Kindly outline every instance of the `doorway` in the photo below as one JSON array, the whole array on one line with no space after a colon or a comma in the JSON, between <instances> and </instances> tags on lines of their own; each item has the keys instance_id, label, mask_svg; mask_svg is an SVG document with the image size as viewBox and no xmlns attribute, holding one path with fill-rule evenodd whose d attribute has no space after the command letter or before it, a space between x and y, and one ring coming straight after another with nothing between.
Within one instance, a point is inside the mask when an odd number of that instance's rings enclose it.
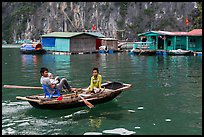
<instances>
[{"instance_id":1,"label":"doorway","mask_svg":"<svg viewBox=\"0 0 204 137\"><path fill-rule=\"evenodd\" d=\"M164 40L162 36L158 36L158 49L162 49L163 51L164 47Z\"/></svg>"}]
</instances>

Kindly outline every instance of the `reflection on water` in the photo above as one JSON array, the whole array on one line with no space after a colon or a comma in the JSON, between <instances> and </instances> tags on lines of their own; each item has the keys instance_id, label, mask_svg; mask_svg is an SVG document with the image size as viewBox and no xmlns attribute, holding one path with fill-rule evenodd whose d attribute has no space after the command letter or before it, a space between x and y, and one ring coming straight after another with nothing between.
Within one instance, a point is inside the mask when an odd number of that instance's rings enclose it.
<instances>
[{"instance_id":1,"label":"reflection on water","mask_svg":"<svg viewBox=\"0 0 204 137\"><path fill-rule=\"evenodd\" d=\"M119 106L114 102L106 103L97 105L95 109L89 109L86 107L76 108L61 110L44 110L36 109L31 107L28 102L6 102L6 101L2 103L2 105L4 118L2 119L3 123L3 133L6 134L17 134L15 133L22 134L46 134L44 133L50 134L54 134L58 133L58 134L62 132L60 127L58 128L57 129L58 125L61 126L70 126L73 124L77 124L78 122L79 121L88 119L87 120L88 127L90 127L89 131L95 131L101 127L103 123L103 120L111 119L114 120L118 120L125 114L124 112L125 110ZM48 130L49 131L41 130L39 129L45 129L49 127L51 127L55 129L54 131ZM30 132L27 130L32 128L33 127L38 127L37 129ZM66 129L66 133L68 133L67 131Z\"/></svg>"},{"instance_id":2,"label":"reflection on water","mask_svg":"<svg viewBox=\"0 0 204 137\"><path fill-rule=\"evenodd\" d=\"M90 122L90 126L95 130L97 129L95 128L100 128L100 127L102 123L102 119L100 117L98 118L89 118Z\"/></svg>"},{"instance_id":3,"label":"reflection on water","mask_svg":"<svg viewBox=\"0 0 204 137\"><path fill-rule=\"evenodd\" d=\"M38 64L38 59L37 55L24 54L20 55L22 56L22 67L29 66L27 65L32 65L33 63L34 66Z\"/></svg>"},{"instance_id":4,"label":"reflection on water","mask_svg":"<svg viewBox=\"0 0 204 137\"><path fill-rule=\"evenodd\" d=\"M42 66L45 66L50 69L48 70L50 71L57 75L63 74L67 74L68 71L69 73L70 67L70 55L54 55L46 54L46 55L42 57Z\"/></svg>"},{"instance_id":5,"label":"reflection on water","mask_svg":"<svg viewBox=\"0 0 204 137\"><path fill-rule=\"evenodd\" d=\"M46 67L55 75L67 78L71 86L78 87L87 87L89 84L93 67L98 67L101 75L103 76L103 81L118 81L132 84L131 88L123 92L115 99L109 102L102 104L97 104L93 110L86 107L76 108L61 110L45 110L33 108L28 102L14 99L17 96L24 96L42 93L44 92L40 90L24 89L2 89L2 134L13 134L42 135L46 134L51 135L71 135L96 134L115 134L112 132L117 132L117 134L127 134L136 132L137 135L158 134L202 134L202 56L132 56L125 53L107 54L94 54L72 55L54 55L50 54L40 55L24 55L15 49L3 49L2 62L2 85L6 84L36 86L40 86L40 76L39 72L41 67ZM169 118L172 121L164 121ZM104 133L104 131L111 132L113 133Z\"/></svg>"}]
</instances>

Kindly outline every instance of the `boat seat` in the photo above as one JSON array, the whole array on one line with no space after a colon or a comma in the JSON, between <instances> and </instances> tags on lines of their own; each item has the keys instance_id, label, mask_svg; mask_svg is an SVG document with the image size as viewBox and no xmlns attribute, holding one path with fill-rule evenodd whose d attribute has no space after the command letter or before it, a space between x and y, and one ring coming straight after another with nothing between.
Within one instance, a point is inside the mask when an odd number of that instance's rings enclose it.
<instances>
[{"instance_id":1,"label":"boat seat","mask_svg":"<svg viewBox=\"0 0 204 137\"><path fill-rule=\"evenodd\" d=\"M59 90L55 88L53 90L50 86L44 85L42 85L42 87L44 91L44 95L45 99L47 96L49 99L53 97L59 97L60 95L60 91ZM52 94L47 90L55 91L54 94Z\"/></svg>"},{"instance_id":2,"label":"boat seat","mask_svg":"<svg viewBox=\"0 0 204 137\"><path fill-rule=\"evenodd\" d=\"M91 96L91 94L81 93L83 94L78 94L83 97L87 97Z\"/></svg>"}]
</instances>

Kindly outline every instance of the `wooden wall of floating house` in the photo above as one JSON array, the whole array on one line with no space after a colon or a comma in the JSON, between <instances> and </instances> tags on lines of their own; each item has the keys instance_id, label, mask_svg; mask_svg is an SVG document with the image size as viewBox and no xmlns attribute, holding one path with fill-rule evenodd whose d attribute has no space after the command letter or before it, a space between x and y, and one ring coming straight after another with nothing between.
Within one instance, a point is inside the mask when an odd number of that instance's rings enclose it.
<instances>
[{"instance_id":1,"label":"wooden wall of floating house","mask_svg":"<svg viewBox=\"0 0 204 137\"><path fill-rule=\"evenodd\" d=\"M53 51L55 48L55 38L53 38L43 37L42 40L42 45L43 49Z\"/></svg>"},{"instance_id":2,"label":"wooden wall of floating house","mask_svg":"<svg viewBox=\"0 0 204 137\"><path fill-rule=\"evenodd\" d=\"M79 35L71 38L70 41L70 52L91 52L96 51L96 41L97 37L89 35L83 34L81 35Z\"/></svg>"},{"instance_id":3,"label":"wooden wall of floating house","mask_svg":"<svg viewBox=\"0 0 204 137\"><path fill-rule=\"evenodd\" d=\"M166 50L173 50L174 48L174 36L166 36Z\"/></svg>"},{"instance_id":4,"label":"wooden wall of floating house","mask_svg":"<svg viewBox=\"0 0 204 137\"><path fill-rule=\"evenodd\" d=\"M112 43L113 50L116 50L117 52L118 48L118 40L113 40Z\"/></svg>"},{"instance_id":5,"label":"wooden wall of floating house","mask_svg":"<svg viewBox=\"0 0 204 137\"><path fill-rule=\"evenodd\" d=\"M148 38L148 42L152 42L153 43L149 44L149 49L154 50L158 49L157 48L157 46L158 42L157 44L158 35L154 34L156 35L150 35Z\"/></svg>"},{"instance_id":6,"label":"wooden wall of floating house","mask_svg":"<svg viewBox=\"0 0 204 137\"><path fill-rule=\"evenodd\" d=\"M163 40L164 38L164 50L167 50L167 44L166 37L168 36L164 35L163 38L164 36Z\"/></svg>"},{"instance_id":7,"label":"wooden wall of floating house","mask_svg":"<svg viewBox=\"0 0 204 137\"><path fill-rule=\"evenodd\" d=\"M154 33L150 32L152 33L146 34L147 40L147 42L153 42L150 44L148 44L149 48L149 50L156 50L158 46L158 37L159 35L155 33Z\"/></svg>"},{"instance_id":8,"label":"wooden wall of floating house","mask_svg":"<svg viewBox=\"0 0 204 137\"><path fill-rule=\"evenodd\" d=\"M202 36L189 36L188 39L188 43L189 41L188 46L188 50L197 51L202 51Z\"/></svg>"},{"instance_id":9,"label":"wooden wall of floating house","mask_svg":"<svg viewBox=\"0 0 204 137\"><path fill-rule=\"evenodd\" d=\"M66 52L70 52L70 39L68 38L56 38L55 43L55 51L61 51Z\"/></svg>"},{"instance_id":10,"label":"wooden wall of floating house","mask_svg":"<svg viewBox=\"0 0 204 137\"><path fill-rule=\"evenodd\" d=\"M186 41L186 36L177 36L176 39L176 49L179 49L186 50L186 44L187 46Z\"/></svg>"},{"instance_id":11,"label":"wooden wall of floating house","mask_svg":"<svg viewBox=\"0 0 204 137\"><path fill-rule=\"evenodd\" d=\"M196 47L195 51L202 51L202 36L195 36L196 40Z\"/></svg>"},{"instance_id":12,"label":"wooden wall of floating house","mask_svg":"<svg viewBox=\"0 0 204 137\"><path fill-rule=\"evenodd\" d=\"M100 45L107 46L109 50L118 50L117 41L118 40L102 40L102 44Z\"/></svg>"},{"instance_id":13,"label":"wooden wall of floating house","mask_svg":"<svg viewBox=\"0 0 204 137\"><path fill-rule=\"evenodd\" d=\"M177 39L176 41L177 37L178 36L174 36L173 41L173 50L176 50L176 43Z\"/></svg>"}]
</instances>

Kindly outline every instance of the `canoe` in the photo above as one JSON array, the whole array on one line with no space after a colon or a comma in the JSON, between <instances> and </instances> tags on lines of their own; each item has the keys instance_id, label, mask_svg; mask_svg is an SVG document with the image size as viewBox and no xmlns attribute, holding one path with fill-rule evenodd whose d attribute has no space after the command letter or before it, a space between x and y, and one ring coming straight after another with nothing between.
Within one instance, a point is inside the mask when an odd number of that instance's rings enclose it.
<instances>
[{"instance_id":1,"label":"canoe","mask_svg":"<svg viewBox=\"0 0 204 137\"><path fill-rule=\"evenodd\" d=\"M122 91L123 90L125 90L131 87L131 84L127 84L119 82L109 82L107 83L103 83L102 85L103 89L103 92L99 93L85 93L83 89L82 90L77 92L78 93L72 93L62 94L63 99L61 100L57 100L57 97L52 98L50 99L44 98L44 94L33 95L24 97L17 96L16 99L19 100L24 100L29 102L33 107L41 109L48 109L52 110L57 109L65 109L69 108L87 106L79 96L81 96L88 101L93 104L105 103L106 102L110 101L119 95Z\"/></svg>"}]
</instances>

